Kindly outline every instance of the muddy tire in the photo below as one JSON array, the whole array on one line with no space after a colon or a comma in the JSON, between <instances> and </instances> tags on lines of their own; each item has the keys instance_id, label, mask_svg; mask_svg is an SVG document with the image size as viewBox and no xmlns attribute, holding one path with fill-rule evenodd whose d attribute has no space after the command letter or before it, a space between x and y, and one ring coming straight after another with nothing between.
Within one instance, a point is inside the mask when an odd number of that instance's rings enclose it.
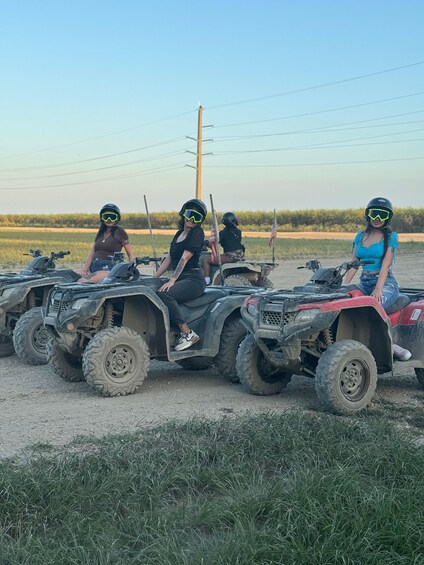
<instances>
[{"instance_id":1,"label":"muddy tire","mask_svg":"<svg viewBox=\"0 0 424 565\"><path fill-rule=\"evenodd\" d=\"M377 367L373 356L369 349L361 343L354 340L342 340L331 345L323 354L319 360L316 371L315 387L318 398L326 410L336 414L347 415L355 413L366 407L372 400L377 384Z\"/></svg>"},{"instance_id":2,"label":"muddy tire","mask_svg":"<svg viewBox=\"0 0 424 565\"><path fill-rule=\"evenodd\" d=\"M210 369L213 365L213 358L209 357L189 357L191 358L181 359L175 362L186 370L205 370Z\"/></svg>"},{"instance_id":3,"label":"muddy tire","mask_svg":"<svg viewBox=\"0 0 424 565\"><path fill-rule=\"evenodd\" d=\"M241 275L230 275L232 276L228 276L224 279L224 283L226 286L235 287L252 287L254 286L250 280L245 277Z\"/></svg>"},{"instance_id":4,"label":"muddy tire","mask_svg":"<svg viewBox=\"0 0 424 565\"><path fill-rule=\"evenodd\" d=\"M13 341L11 336L4 335L0 335L0 358L8 357L14 354L15 352L13 344Z\"/></svg>"},{"instance_id":5,"label":"muddy tire","mask_svg":"<svg viewBox=\"0 0 424 565\"><path fill-rule=\"evenodd\" d=\"M422 368L415 368L415 372L417 379L422 386L424 387L424 369Z\"/></svg>"},{"instance_id":6,"label":"muddy tire","mask_svg":"<svg viewBox=\"0 0 424 565\"><path fill-rule=\"evenodd\" d=\"M252 335L248 334L241 343L238 350L236 364L238 377L244 389L250 394L266 396L270 395L277 394L287 386L291 379L292 373L272 366L265 358L262 352L256 343Z\"/></svg>"},{"instance_id":7,"label":"muddy tire","mask_svg":"<svg viewBox=\"0 0 424 565\"><path fill-rule=\"evenodd\" d=\"M148 373L150 362L150 356L148 347L145 341L137 332L125 327L111 327L98 332L87 346L83 355L83 371L86 381L101 394L105 396L116 396L132 394L141 386Z\"/></svg>"},{"instance_id":8,"label":"muddy tire","mask_svg":"<svg viewBox=\"0 0 424 565\"><path fill-rule=\"evenodd\" d=\"M49 339L47 343L47 360L49 365L53 372L67 382L77 382L84 381L84 377L82 369L82 362L80 357L72 355L62 349L59 345L57 341L53 339Z\"/></svg>"},{"instance_id":9,"label":"muddy tire","mask_svg":"<svg viewBox=\"0 0 424 565\"><path fill-rule=\"evenodd\" d=\"M215 359L215 364L220 375L226 380L233 383L240 383L239 378L237 373L236 362L237 353L241 343L247 335L247 331L240 319L233 319L226 322L221 333L219 351Z\"/></svg>"},{"instance_id":10,"label":"muddy tire","mask_svg":"<svg viewBox=\"0 0 424 565\"><path fill-rule=\"evenodd\" d=\"M47 343L49 340L49 335L47 330L44 325L42 313L42 309L38 307L30 309L21 316L16 324L13 335L13 343L15 351L20 360L31 365L41 365L47 363Z\"/></svg>"}]
</instances>

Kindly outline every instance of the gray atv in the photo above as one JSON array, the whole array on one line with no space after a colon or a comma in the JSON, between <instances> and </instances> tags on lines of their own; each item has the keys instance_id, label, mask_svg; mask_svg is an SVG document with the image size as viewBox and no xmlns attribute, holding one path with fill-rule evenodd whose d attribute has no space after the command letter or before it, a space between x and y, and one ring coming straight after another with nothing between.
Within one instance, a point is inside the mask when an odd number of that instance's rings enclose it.
<instances>
[{"instance_id":1,"label":"gray atv","mask_svg":"<svg viewBox=\"0 0 424 565\"><path fill-rule=\"evenodd\" d=\"M48 343L48 362L53 371L66 381L85 381L103 396L131 395L141 386L148 373L151 359L176 362L185 369L202 370L215 365L222 376L231 381L238 381L235 363L237 348L247 333L240 320L240 308L246 297L257 291L247 288L207 288L201 297L181 305L188 324L200 337L200 341L187 350L175 351L173 347L178 337L178 328L171 327L168 310L155 292L168 279L139 274L137 266L146 259L137 259L133 262L116 265L100 284L70 284L57 286L50 292L45 310L44 323L51 337Z\"/></svg>"},{"instance_id":2,"label":"gray atv","mask_svg":"<svg viewBox=\"0 0 424 565\"><path fill-rule=\"evenodd\" d=\"M45 305L48 293L55 284L74 281L81 276L70 269L56 269L55 260L63 258L71 252L67 251L51 252L50 256L43 255L41 250L30 250L29 255L33 258L28 266L19 272L11 272L0 274L0 357L7 357L16 352L20 359L24 362L37 365L47 363L46 346L48 335L44 328L41 308Z\"/></svg>"}]
</instances>

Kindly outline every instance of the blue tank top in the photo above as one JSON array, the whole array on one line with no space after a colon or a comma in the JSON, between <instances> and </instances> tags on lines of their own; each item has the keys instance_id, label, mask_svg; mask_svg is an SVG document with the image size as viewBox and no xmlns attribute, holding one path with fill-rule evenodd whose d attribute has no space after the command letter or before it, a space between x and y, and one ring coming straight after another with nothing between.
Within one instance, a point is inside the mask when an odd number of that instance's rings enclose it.
<instances>
[{"instance_id":1,"label":"blue tank top","mask_svg":"<svg viewBox=\"0 0 424 565\"><path fill-rule=\"evenodd\" d=\"M384 250L384 240L373 244L368 247L364 247L362 243L363 233L365 232L359 232L355 237L352 248L357 244L356 255L360 260L374 260L374 264L368 264L363 266L363 271L378 271L381 269ZM398 245L398 237L396 232L392 232L389 237L388 247L392 249L393 255Z\"/></svg>"}]
</instances>

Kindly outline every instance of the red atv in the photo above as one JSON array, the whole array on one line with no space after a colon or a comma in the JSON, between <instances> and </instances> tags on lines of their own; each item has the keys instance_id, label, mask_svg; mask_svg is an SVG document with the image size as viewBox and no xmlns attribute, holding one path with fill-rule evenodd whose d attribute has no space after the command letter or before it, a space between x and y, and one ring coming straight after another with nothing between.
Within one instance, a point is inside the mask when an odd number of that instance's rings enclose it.
<instances>
[{"instance_id":1,"label":"red atv","mask_svg":"<svg viewBox=\"0 0 424 565\"><path fill-rule=\"evenodd\" d=\"M251 394L266 395L279 393L289 382L293 374L301 374L315 378L315 386L318 397L326 409L337 414L349 414L361 410L372 400L377 384L377 375L394 370L392 344L396 343L412 352L411 360L402 362L402 367L413 367L420 383L424 386L424 290L403 288L395 303L386 312L373 297L364 295L357 285L342 286L342 279L348 269L365 265L367 261L353 261L334 268L321 268L319 261L308 261L305 266L314 272L306 286L286 290L268 291L247 297L241 310L242 318L249 332L241 344L237 356L237 374L244 388Z\"/></svg>"}]
</instances>

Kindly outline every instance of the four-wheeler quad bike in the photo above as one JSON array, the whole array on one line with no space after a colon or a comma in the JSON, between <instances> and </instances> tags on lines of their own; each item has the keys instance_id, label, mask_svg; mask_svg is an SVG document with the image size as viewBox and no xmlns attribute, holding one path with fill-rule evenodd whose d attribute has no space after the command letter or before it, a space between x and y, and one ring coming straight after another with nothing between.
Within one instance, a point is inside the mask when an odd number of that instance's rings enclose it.
<instances>
[{"instance_id":1,"label":"four-wheeler quad bike","mask_svg":"<svg viewBox=\"0 0 424 565\"><path fill-rule=\"evenodd\" d=\"M278 394L288 383L294 373L315 377L315 388L319 399L326 409L338 414L349 414L363 409L372 399L377 383L377 375L393 370L392 344L395 343L413 352L410 361L402 362L402 366L414 368L419 381L424 387L424 289L402 288L400 295L393 305L385 311L374 297L364 295L356 285L341 286L343 275L351 266L356 268L370 261L353 261L334 268L322 268L319 262L314 260L305 265L314 272L307 285L289 290L268 291L246 298L241 311L243 321L249 332L241 344L237 356L237 371L240 381L247 392L260 395Z\"/></svg>"},{"instance_id":2,"label":"four-wheeler quad bike","mask_svg":"<svg viewBox=\"0 0 424 565\"><path fill-rule=\"evenodd\" d=\"M237 348L246 334L246 328L241 324L240 307L246 297L259 290L246 288L239 289L227 287L207 288L202 296L181 305L187 324L201 337L200 341L188 349L179 352L173 349L179 332L170 325L168 309L155 292L167 279L140 274L136 266L144 260L137 259L130 263L126 262L116 265L100 284L69 284L57 286L50 292L45 310L44 324L51 336L47 346L49 363L54 372L68 382L84 380L104 396L126 395L135 392L142 384L148 373L150 360L175 361L184 368L196 370L208 368L215 364L221 375L229 380L238 379L235 365Z\"/></svg>"},{"instance_id":3,"label":"four-wheeler quad bike","mask_svg":"<svg viewBox=\"0 0 424 565\"><path fill-rule=\"evenodd\" d=\"M269 278L269 274L278 264L271 262L252 262L244 260L231 263L225 263L220 266L211 265L210 277L211 279L211 285L223 285L237 287L250 287L273 288L273 283ZM202 256L210 254L207 239L202 252Z\"/></svg>"},{"instance_id":4,"label":"four-wheeler quad bike","mask_svg":"<svg viewBox=\"0 0 424 565\"><path fill-rule=\"evenodd\" d=\"M55 284L74 281L81 276L70 269L56 269L55 260L60 259L69 254L69 251L51 252L50 256L43 255L41 250L30 250L29 255L33 257L28 266L18 273L3 273L0 277L0 357L6 357L12 355L15 351L21 360L33 364L42 364L47 362L46 353L46 343L48 335L44 328L41 308L46 302L48 292Z\"/></svg>"}]
</instances>

